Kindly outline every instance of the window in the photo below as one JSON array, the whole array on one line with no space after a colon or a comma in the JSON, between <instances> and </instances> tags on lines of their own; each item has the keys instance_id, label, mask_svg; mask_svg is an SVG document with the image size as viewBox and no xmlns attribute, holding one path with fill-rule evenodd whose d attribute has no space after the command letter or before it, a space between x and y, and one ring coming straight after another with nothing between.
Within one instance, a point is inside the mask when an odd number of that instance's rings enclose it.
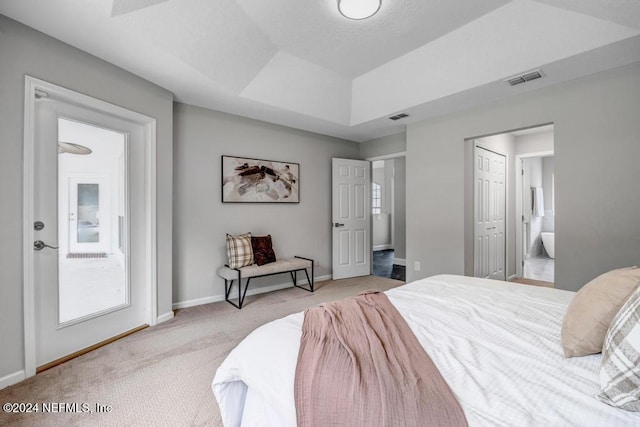
<instances>
[{"instance_id":1,"label":"window","mask_svg":"<svg viewBox=\"0 0 640 427\"><path fill-rule=\"evenodd\" d=\"M381 187L380 185L376 183L372 183L372 214L380 214L381 212Z\"/></svg>"}]
</instances>

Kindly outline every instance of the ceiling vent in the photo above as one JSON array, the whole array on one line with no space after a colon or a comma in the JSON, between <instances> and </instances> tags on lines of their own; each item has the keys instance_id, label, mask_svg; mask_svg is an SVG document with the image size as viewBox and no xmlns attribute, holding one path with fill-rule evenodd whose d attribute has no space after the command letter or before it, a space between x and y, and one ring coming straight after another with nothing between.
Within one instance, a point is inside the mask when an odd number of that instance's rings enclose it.
<instances>
[{"instance_id":1,"label":"ceiling vent","mask_svg":"<svg viewBox=\"0 0 640 427\"><path fill-rule=\"evenodd\" d=\"M398 114L390 117L388 118L395 121L398 120L405 118L410 116L409 115L405 113L400 113Z\"/></svg>"},{"instance_id":2,"label":"ceiling vent","mask_svg":"<svg viewBox=\"0 0 640 427\"><path fill-rule=\"evenodd\" d=\"M542 70L538 69L524 74L507 79L506 82L510 84L511 86L515 86L521 84L534 80L541 78L545 75Z\"/></svg>"}]
</instances>

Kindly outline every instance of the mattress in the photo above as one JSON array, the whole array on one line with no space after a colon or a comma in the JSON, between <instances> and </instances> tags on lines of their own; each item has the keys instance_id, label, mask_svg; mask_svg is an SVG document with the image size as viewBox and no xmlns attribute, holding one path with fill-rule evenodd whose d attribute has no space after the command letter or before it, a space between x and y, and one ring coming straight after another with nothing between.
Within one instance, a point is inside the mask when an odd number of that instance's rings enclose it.
<instances>
[{"instance_id":1,"label":"mattress","mask_svg":"<svg viewBox=\"0 0 640 427\"><path fill-rule=\"evenodd\" d=\"M563 315L574 293L569 291L452 275L438 275L389 290L386 294L402 315L451 388L462 407L470 426L615 426L640 425L640 414L611 407L594 399L599 390L598 376L601 354L567 359L561 354L560 333ZM217 371L212 386L225 426L295 426L294 381L303 314L297 313L261 326L244 339L227 357Z\"/></svg>"}]
</instances>

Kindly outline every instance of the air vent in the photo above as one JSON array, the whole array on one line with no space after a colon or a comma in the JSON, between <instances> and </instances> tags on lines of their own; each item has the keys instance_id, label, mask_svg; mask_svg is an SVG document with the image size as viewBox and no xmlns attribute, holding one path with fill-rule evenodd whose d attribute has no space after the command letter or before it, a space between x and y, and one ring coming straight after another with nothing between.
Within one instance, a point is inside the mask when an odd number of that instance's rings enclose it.
<instances>
[{"instance_id":1,"label":"air vent","mask_svg":"<svg viewBox=\"0 0 640 427\"><path fill-rule=\"evenodd\" d=\"M410 116L409 115L405 113L400 113L398 114L390 117L388 118L395 121L398 120L405 118Z\"/></svg>"},{"instance_id":2,"label":"air vent","mask_svg":"<svg viewBox=\"0 0 640 427\"><path fill-rule=\"evenodd\" d=\"M541 78L545 75L542 70L538 69L524 74L507 79L506 82L512 86L514 86L528 82L534 80Z\"/></svg>"}]
</instances>

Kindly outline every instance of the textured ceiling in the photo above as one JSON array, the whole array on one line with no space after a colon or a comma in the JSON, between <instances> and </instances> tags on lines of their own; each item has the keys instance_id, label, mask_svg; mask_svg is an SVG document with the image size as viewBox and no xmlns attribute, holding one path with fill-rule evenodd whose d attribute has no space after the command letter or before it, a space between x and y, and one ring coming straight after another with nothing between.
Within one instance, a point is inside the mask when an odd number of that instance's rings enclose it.
<instances>
[{"instance_id":1,"label":"textured ceiling","mask_svg":"<svg viewBox=\"0 0 640 427\"><path fill-rule=\"evenodd\" d=\"M115 64L172 91L178 101L353 140L362 141L403 130L406 123L466 108L640 60L640 0L411 0L399 1L384 0L378 14L366 21L345 20L337 11L335 0L298 1L285 0L0 0L1 13ZM545 78L517 87L508 87L503 79L539 67L545 71ZM394 123L386 117L405 110L412 116Z\"/></svg>"}]
</instances>

